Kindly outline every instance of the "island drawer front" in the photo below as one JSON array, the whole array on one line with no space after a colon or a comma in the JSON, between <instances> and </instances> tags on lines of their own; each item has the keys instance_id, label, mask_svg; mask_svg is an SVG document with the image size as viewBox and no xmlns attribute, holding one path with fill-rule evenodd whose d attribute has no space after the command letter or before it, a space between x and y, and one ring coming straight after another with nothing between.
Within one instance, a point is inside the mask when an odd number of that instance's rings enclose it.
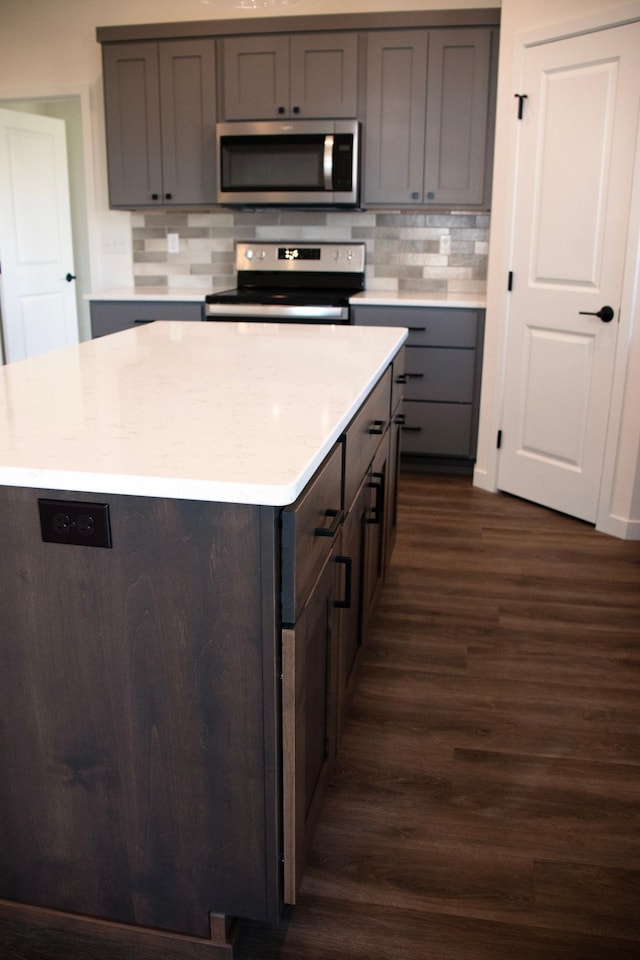
<instances>
[{"instance_id":1,"label":"island drawer front","mask_svg":"<svg viewBox=\"0 0 640 960\"><path fill-rule=\"evenodd\" d=\"M294 625L298 615L323 569L340 530L342 519L342 492L343 446L339 442L319 469L299 499L293 504L282 511L282 624Z\"/></svg>"},{"instance_id":2,"label":"island drawer front","mask_svg":"<svg viewBox=\"0 0 640 960\"><path fill-rule=\"evenodd\" d=\"M435 456L466 457L475 456L475 451L471 447L473 409L471 404L413 402L404 400L403 409L405 420L402 430L402 453L407 454L427 454Z\"/></svg>"},{"instance_id":3,"label":"island drawer front","mask_svg":"<svg viewBox=\"0 0 640 960\"><path fill-rule=\"evenodd\" d=\"M479 311L474 309L419 307L373 306L364 308L355 307L354 320L356 325L407 327L409 331L407 346L426 346L475 347L477 340L478 317Z\"/></svg>"},{"instance_id":4,"label":"island drawer front","mask_svg":"<svg viewBox=\"0 0 640 960\"><path fill-rule=\"evenodd\" d=\"M385 372L354 419L347 428L345 436L345 491L344 498L345 510L350 507L368 468L373 459L384 434L389 425L391 410L391 391L392 371L390 366Z\"/></svg>"},{"instance_id":5,"label":"island drawer front","mask_svg":"<svg viewBox=\"0 0 640 960\"><path fill-rule=\"evenodd\" d=\"M392 361L391 405L390 409L392 414L394 413L403 396L406 390L407 349L403 347Z\"/></svg>"},{"instance_id":6,"label":"island drawer front","mask_svg":"<svg viewBox=\"0 0 640 960\"><path fill-rule=\"evenodd\" d=\"M459 403L472 403L474 394L476 354L474 350L462 349L434 348L422 349L415 348L407 351L405 399L412 400L424 400Z\"/></svg>"}]
</instances>

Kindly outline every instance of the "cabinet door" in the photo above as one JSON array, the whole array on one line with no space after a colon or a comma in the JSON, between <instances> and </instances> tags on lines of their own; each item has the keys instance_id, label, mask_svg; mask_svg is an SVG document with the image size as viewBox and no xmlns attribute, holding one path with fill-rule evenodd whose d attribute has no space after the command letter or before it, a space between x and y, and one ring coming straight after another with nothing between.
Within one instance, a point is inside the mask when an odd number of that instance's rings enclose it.
<instances>
[{"instance_id":1,"label":"cabinet door","mask_svg":"<svg viewBox=\"0 0 640 960\"><path fill-rule=\"evenodd\" d=\"M282 35L253 36L228 38L223 40L224 120L276 119L280 116L288 116L290 111L289 94L289 38Z\"/></svg>"},{"instance_id":2,"label":"cabinet door","mask_svg":"<svg viewBox=\"0 0 640 960\"><path fill-rule=\"evenodd\" d=\"M216 111L215 80L215 40L208 38L159 43L160 89L163 173L162 204L215 204L215 133Z\"/></svg>"},{"instance_id":3,"label":"cabinet door","mask_svg":"<svg viewBox=\"0 0 640 960\"><path fill-rule=\"evenodd\" d=\"M393 31L371 34L368 38L367 69L367 99L365 131L364 203L422 203L424 168L425 105L427 74L428 31L413 31Z\"/></svg>"},{"instance_id":4,"label":"cabinet door","mask_svg":"<svg viewBox=\"0 0 640 960\"><path fill-rule=\"evenodd\" d=\"M407 350L403 350L393 363L394 391L392 395L392 412L389 435L389 452L386 499L385 530L385 576L396 541L398 512L397 505L398 482L400 469L401 433L404 419L402 411L402 400L406 382L405 362Z\"/></svg>"},{"instance_id":5,"label":"cabinet door","mask_svg":"<svg viewBox=\"0 0 640 960\"><path fill-rule=\"evenodd\" d=\"M282 630L283 796L284 871L284 901L294 903L335 756L336 744L336 676L337 664L335 652L338 610L335 606L338 574L337 544L294 628Z\"/></svg>"},{"instance_id":6,"label":"cabinet door","mask_svg":"<svg viewBox=\"0 0 640 960\"><path fill-rule=\"evenodd\" d=\"M104 44L103 50L105 105L110 206L127 208L150 205L215 203L215 42L212 38L180 41Z\"/></svg>"},{"instance_id":7,"label":"cabinet door","mask_svg":"<svg viewBox=\"0 0 640 960\"><path fill-rule=\"evenodd\" d=\"M161 139L158 70L158 48L156 43L103 44L103 59L109 193L111 207L161 203L162 189Z\"/></svg>"},{"instance_id":8,"label":"cabinet door","mask_svg":"<svg viewBox=\"0 0 640 960\"><path fill-rule=\"evenodd\" d=\"M458 204L482 204L484 198L490 75L491 31L484 29L432 31L430 35L427 92L424 197L426 203L453 205Z\"/></svg>"},{"instance_id":9,"label":"cabinet door","mask_svg":"<svg viewBox=\"0 0 640 960\"><path fill-rule=\"evenodd\" d=\"M344 725L357 671L357 665L364 646L362 579L364 561L369 499L369 489L363 482L346 517L342 533L342 555L338 558L345 570L345 587L341 598L338 664L338 738Z\"/></svg>"},{"instance_id":10,"label":"cabinet door","mask_svg":"<svg viewBox=\"0 0 640 960\"><path fill-rule=\"evenodd\" d=\"M368 631L368 625L375 608L385 575L385 545L387 494L390 470L389 459L389 443L390 433L388 429L372 463L366 483L368 494L365 548L363 572L363 626L365 643Z\"/></svg>"},{"instance_id":11,"label":"cabinet door","mask_svg":"<svg viewBox=\"0 0 640 960\"><path fill-rule=\"evenodd\" d=\"M311 35L292 35L290 42L291 61L290 98L292 115L310 118L348 118L357 116L357 68L358 38L356 34L328 33Z\"/></svg>"}]
</instances>

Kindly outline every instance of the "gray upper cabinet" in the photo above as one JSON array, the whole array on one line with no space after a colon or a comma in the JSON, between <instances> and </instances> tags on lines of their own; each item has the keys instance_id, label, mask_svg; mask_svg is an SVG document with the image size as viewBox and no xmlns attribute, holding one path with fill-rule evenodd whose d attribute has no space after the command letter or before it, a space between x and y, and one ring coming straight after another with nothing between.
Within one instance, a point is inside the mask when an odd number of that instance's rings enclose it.
<instances>
[{"instance_id":1,"label":"gray upper cabinet","mask_svg":"<svg viewBox=\"0 0 640 960\"><path fill-rule=\"evenodd\" d=\"M314 34L266 35L225 38L222 42L223 58L223 112L225 120L259 120L295 117L306 118L349 118L357 115L357 68L358 36L354 33L331 32Z\"/></svg>"},{"instance_id":2,"label":"gray upper cabinet","mask_svg":"<svg viewBox=\"0 0 640 960\"><path fill-rule=\"evenodd\" d=\"M103 61L110 206L115 207L159 206L215 203L215 124L216 120L215 41L212 37L154 42L103 43Z\"/></svg>"},{"instance_id":3,"label":"gray upper cabinet","mask_svg":"<svg viewBox=\"0 0 640 960\"><path fill-rule=\"evenodd\" d=\"M392 203L411 204L421 202L423 194L425 123L426 113L425 102L427 75L428 31L391 31L368 36L367 54L367 102L364 128L365 144L364 203Z\"/></svg>"},{"instance_id":4,"label":"gray upper cabinet","mask_svg":"<svg viewBox=\"0 0 640 960\"><path fill-rule=\"evenodd\" d=\"M491 67L492 31L488 28L439 30L389 31L369 34L367 60L367 100L365 130L364 202L375 204L448 205L481 206L487 204L489 126L493 88Z\"/></svg>"}]
</instances>

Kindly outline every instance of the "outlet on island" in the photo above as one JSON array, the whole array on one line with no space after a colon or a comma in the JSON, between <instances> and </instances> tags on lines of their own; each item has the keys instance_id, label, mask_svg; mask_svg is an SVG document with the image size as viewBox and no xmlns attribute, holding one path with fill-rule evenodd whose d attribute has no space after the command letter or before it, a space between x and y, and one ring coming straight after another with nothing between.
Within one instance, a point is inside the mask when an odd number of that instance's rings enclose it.
<instances>
[{"instance_id":1,"label":"outlet on island","mask_svg":"<svg viewBox=\"0 0 640 960\"><path fill-rule=\"evenodd\" d=\"M112 547L109 506L105 503L92 503L39 498L38 502L42 539L45 542L90 546L108 548Z\"/></svg>"}]
</instances>

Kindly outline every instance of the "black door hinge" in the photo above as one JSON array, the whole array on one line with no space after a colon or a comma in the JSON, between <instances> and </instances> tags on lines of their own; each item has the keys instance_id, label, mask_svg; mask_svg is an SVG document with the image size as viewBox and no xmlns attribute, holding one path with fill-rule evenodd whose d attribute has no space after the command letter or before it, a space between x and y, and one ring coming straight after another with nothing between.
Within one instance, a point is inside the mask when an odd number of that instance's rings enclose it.
<instances>
[{"instance_id":1,"label":"black door hinge","mask_svg":"<svg viewBox=\"0 0 640 960\"><path fill-rule=\"evenodd\" d=\"M508 276L508 292L511 292L513 288L513 271L509 271Z\"/></svg>"},{"instance_id":2,"label":"black door hinge","mask_svg":"<svg viewBox=\"0 0 640 960\"><path fill-rule=\"evenodd\" d=\"M528 95L524 94L515 94L514 96L518 99L519 103L518 104L518 120L523 120L523 114L524 100L528 98Z\"/></svg>"},{"instance_id":3,"label":"black door hinge","mask_svg":"<svg viewBox=\"0 0 640 960\"><path fill-rule=\"evenodd\" d=\"M497 435L497 449L500 449L502 444L502 430L498 430Z\"/></svg>"}]
</instances>

